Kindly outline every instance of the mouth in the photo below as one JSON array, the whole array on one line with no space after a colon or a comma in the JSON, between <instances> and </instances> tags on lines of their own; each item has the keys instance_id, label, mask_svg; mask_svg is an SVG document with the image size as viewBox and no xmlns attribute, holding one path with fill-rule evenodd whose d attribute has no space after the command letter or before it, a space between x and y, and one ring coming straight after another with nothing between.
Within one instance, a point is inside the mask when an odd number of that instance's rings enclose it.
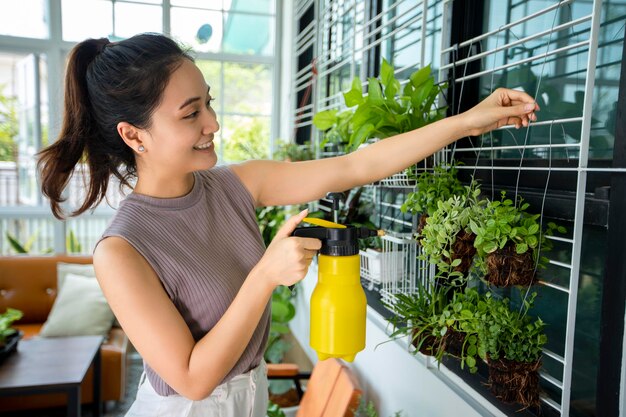
<instances>
[{"instance_id":1,"label":"mouth","mask_svg":"<svg viewBox=\"0 0 626 417\"><path fill-rule=\"evenodd\" d=\"M198 150L205 150L209 149L213 147L213 140L210 140L204 143L193 147L193 149Z\"/></svg>"}]
</instances>

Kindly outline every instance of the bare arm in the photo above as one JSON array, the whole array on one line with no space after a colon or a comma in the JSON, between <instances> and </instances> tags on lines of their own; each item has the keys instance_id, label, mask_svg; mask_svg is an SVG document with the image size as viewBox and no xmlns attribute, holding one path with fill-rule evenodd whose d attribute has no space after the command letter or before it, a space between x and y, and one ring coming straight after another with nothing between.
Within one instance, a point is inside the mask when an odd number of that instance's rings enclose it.
<instances>
[{"instance_id":1,"label":"bare arm","mask_svg":"<svg viewBox=\"0 0 626 417\"><path fill-rule=\"evenodd\" d=\"M302 213L288 220L268 249L266 254L250 273L237 295L218 323L199 341L195 342L187 325L162 287L156 274L142 256L126 241L117 237L110 237L99 243L94 254L94 264L98 280L111 307L131 341L145 361L177 392L191 400L199 400L208 396L233 367L247 346L257 326L274 288L279 284L290 285L303 278L314 255L320 245L318 239L288 238L290 233L306 213Z\"/></svg>"},{"instance_id":2,"label":"bare arm","mask_svg":"<svg viewBox=\"0 0 626 417\"><path fill-rule=\"evenodd\" d=\"M293 163L270 161L251 161L232 167L250 191L259 206L283 205L303 203L323 197L328 191L342 191L382 179L418 162L460 138L469 135L477 135L510 123L518 127L527 126L530 120L535 120L534 111L538 108L531 97L525 93L513 90L499 89L474 108L460 115L447 118L416 130L391 137L347 155L333 158Z\"/></svg>"}]
</instances>

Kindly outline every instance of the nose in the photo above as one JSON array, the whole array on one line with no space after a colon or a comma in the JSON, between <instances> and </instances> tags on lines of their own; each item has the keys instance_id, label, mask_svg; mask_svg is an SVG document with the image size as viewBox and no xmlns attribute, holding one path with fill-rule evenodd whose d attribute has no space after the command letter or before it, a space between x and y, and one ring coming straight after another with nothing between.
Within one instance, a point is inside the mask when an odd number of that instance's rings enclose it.
<instances>
[{"instance_id":1,"label":"nose","mask_svg":"<svg viewBox=\"0 0 626 417\"><path fill-rule=\"evenodd\" d=\"M209 134L216 133L220 128L215 112L211 108L207 108L202 112L203 116L203 134L207 135Z\"/></svg>"}]
</instances>

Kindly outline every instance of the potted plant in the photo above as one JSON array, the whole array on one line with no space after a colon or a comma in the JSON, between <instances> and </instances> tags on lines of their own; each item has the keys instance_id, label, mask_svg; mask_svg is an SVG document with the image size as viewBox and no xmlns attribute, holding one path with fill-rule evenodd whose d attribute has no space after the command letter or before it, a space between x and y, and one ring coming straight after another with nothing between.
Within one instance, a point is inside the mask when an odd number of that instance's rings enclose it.
<instances>
[{"instance_id":1,"label":"potted plant","mask_svg":"<svg viewBox=\"0 0 626 417\"><path fill-rule=\"evenodd\" d=\"M319 112L314 115L313 120L313 125L320 130L324 132L323 138L320 144L320 150L323 156L331 156L345 153L352 132L351 121L353 114L353 110L346 110L340 111L333 109Z\"/></svg>"},{"instance_id":2,"label":"potted plant","mask_svg":"<svg viewBox=\"0 0 626 417\"><path fill-rule=\"evenodd\" d=\"M414 192L409 193L405 201L401 207L403 213L409 212L415 215L419 215L419 223L416 232L418 236L417 241L421 241L421 233L426 223L427 217L433 213L438 207L438 201L445 201L455 195L461 195L464 191L464 187L457 177L457 170L454 165L450 166L440 165L433 168L433 171L423 171L417 178L417 186Z\"/></svg>"},{"instance_id":3,"label":"potted plant","mask_svg":"<svg viewBox=\"0 0 626 417\"><path fill-rule=\"evenodd\" d=\"M301 145L291 142L287 142L278 141L276 150L275 150L273 155L273 159L278 160L294 162L299 161L311 160L315 158L314 152L308 144Z\"/></svg>"},{"instance_id":4,"label":"potted plant","mask_svg":"<svg viewBox=\"0 0 626 417\"><path fill-rule=\"evenodd\" d=\"M369 138L375 138L382 139L419 128L445 117L446 107L437 108L436 100L440 93L448 87L444 84L436 85L434 79L431 75L431 67L428 65L410 75L409 80L401 92L401 82L395 78L393 67L383 58L379 78L369 78L368 82L367 95L363 96L361 82L357 77L353 80L351 89L343 95L347 106L352 107L357 106L351 121L352 131L348 145L349 152L355 150Z\"/></svg>"},{"instance_id":5,"label":"potted plant","mask_svg":"<svg viewBox=\"0 0 626 417\"><path fill-rule=\"evenodd\" d=\"M485 297L486 309L480 318L482 325L477 326L478 338L478 353L480 357L487 361L489 369L489 386L492 393L501 400L508 403L517 402L525 408L539 405L538 371L541 366L542 347L548 341L544 331L545 324L540 318L534 319L527 314L533 303L537 293L532 293L523 303L521 310L512 311L509 307L509 302L507 298L500 300L496 299L489 294Z\"/></svg>"},{"instance_id":6,"label":"potted plant","mask_svg":"<svg viewBox=\"0 0 626 417\"><path fill-rule=\"evenodd\" d=\"M546 235L551 235L555 230L564 233L566 229L551 222L547 224L546 230L541 231L540 215L528 213L529 204L519 198L518 204L514 204L511 199L506 198L506 194L503 190L500 201L490 201L485 208L483 216L471 220L470 225L471 230L476 236L473 244L479 255L481 267L486 271L485 280L491 284L498 286L527 286L533 284L537 267L541 267L548 261L540 256L540 249L549 250L551 246L550 241L546 239Z\"/></svg>"},{"instance_id":7,"label":"potted plant","mask_svg":"<svg viewBox=\"0 0 626 417\"><path fill-rule=\"evenodd\" d=\"M409 294L395 294L395 300L394 304L384 303L386 307L395 315L388 319L394 330L390 336L391 340L405 336L410 336L412 345L416 348L413 353L419 352L425 355L433 356L440 360L443 354L446 341L444 337L446 332L440 333L437 326L440 321L440 317L447 303L447 295L449 287L432 284L428 290L420 281L417 286L417 292Z\"/></svg>"},{"instance_id":8,"label":"potted plant","mask_svg":"<svg viewBox=\"0 0 626 417\"><path fill-rule=\"evenodd\" d=\"M460 195L455 195L445 201L438 201L436 210L429 216L421 233L422 241L422 249L421 259L437 265L439 277L451 280L463 279L471 267L476 250L473 243L475 237L470 228L470 221L479 219L483 216L483 212L486 200L479 200L480 190L474 181L470 186L466 186L464 194Z\"/></svg>"},{"instance_id":9,"label":"potted plant","mask_svg":"<svg viewBox=\"0 0 626 417\"><path fill-rule=\"evenodd\" d=\"M22 333L11 327L12 323L22 318L23 314L20 310L8 308L4 313L0 314L0 360L3 359L16 349L18 341L22 337Z\"/></svg>"},{"instance_id":10,"label":"potted plant","mask_svg":"<svg viewBox=\"0 0 626 417\"><path fill-rule=\"evenodd\" d=\"M477 369L478 343L478 328L481 324L480 319L486 309L486 305L483 298L475 288L465 288L465 291L455 291L449 303L447 303L439 317L437 332L446 338L445 353L461 360L461 368L464 369L466 364L471 373L475 373Z\"/></svg>"}]
</instances>

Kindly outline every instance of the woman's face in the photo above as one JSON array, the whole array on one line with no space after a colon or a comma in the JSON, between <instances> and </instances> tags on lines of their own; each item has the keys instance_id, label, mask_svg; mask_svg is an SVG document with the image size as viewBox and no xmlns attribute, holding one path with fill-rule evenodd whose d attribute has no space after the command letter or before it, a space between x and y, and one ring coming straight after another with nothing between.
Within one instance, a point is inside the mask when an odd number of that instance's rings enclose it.
<instances>
[{"instance_id":1,"label":"woman's face","mask_svg":"<svg viewBox=\"0 0 626 417\"><path fill-rule=\"evenodd\" d=\"M173 73L163 93L162 101L153 114L151 127L146 130L148 136L145 140L146 155L146 162L154 169L165 170L169 173L185 173L208 169L214 166L217 160L213 142L214 134L219 128L215 112L210 105L212 98L207 85L202 74L195 64L187 59L183 59L182 64Z\"/></svg>"}]
</instances>

